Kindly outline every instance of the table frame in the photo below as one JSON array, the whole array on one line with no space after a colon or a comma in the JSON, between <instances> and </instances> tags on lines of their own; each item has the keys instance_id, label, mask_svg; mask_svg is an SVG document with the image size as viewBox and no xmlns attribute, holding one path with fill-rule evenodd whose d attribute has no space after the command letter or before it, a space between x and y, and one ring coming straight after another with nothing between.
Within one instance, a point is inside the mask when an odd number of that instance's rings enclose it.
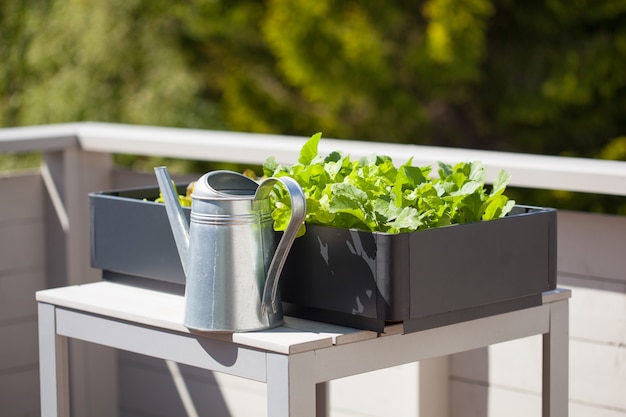
<instances>
[{"instance_id":1,"label":"table frame","mask_svg":"<svg viewBox=\"0 0 626 417\"><path fill-rule=\"evenodd\" d=\"M386 333L364 338L358 337L351 342L339 344L336 337L330 344L318 342L301 344L279 342L282 337L281 328L262 332L249 333L240 341L221 333L208 337L170 326L145 324L144 319L120 319L113 308L109 311L97 313L71 303L67 297L54 297L62 288L38 292L41 405L42 417L69 417L68 337L267 383L267 415L274 417L300 416L305 417L324 416L327 410L325 382L343 377L470 350L533 335L543 334L543 372L542 417L564 417L568 415L569 310L568 301L571 291L558 289L543 295L543 304L535 307L403 335L396 325ZM303 337L308 333L319 336L329 329L328 325L320 324L322 330L309 329L301 331ZM265 347L246 342L246 339L262 338ZM308 326L315 326L316 322L309 322Z\"/></svg>"}]
</instances>

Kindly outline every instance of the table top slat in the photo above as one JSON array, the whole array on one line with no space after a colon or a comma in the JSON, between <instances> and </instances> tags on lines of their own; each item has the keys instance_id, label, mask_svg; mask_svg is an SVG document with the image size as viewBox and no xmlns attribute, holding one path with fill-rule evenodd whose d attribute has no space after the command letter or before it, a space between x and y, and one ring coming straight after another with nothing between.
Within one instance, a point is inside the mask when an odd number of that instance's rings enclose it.
<instances>
[{"instance_id":1,"label":"table top slat","mask_svg":"<svg viewBox=\"0 0 626 417\"><path fill-rule=\"evenodd\" d=\"M178 332L191 333L183 324L184 310L184 296L108 281L100 281L92 283L38 291L36 295L37 301L86 312ZM247 346L286 354L290 354L329 347L336 343L340 344L375 337L376 333L287 317L285 325L278 328L254 332L230 333L226 332L204 333L192 333L205 337L216 338Z\"/></svg>"},{"instance_id":2,"label":"table top slat","mask_svg":"<svg viewBox=\"0 0 626 417\"><path fill-rule=\"evenodd\" d=\"M283 327L287 327L312 332L323 334L327 334L331 336L333 340L333 344L338 345L376 338L378 335L376 332L352 328L298 318L286 316Z\"/></svg>"}]
</instances>

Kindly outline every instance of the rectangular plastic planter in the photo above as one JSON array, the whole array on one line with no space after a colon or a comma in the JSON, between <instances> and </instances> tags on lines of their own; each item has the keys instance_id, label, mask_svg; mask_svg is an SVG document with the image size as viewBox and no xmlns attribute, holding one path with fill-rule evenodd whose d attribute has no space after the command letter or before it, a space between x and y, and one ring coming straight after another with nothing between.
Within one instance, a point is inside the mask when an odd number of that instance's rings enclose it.
<instances>
[{"instance_id":1,"label":"rectangular plastic planter","mask_svg":"<svg viewBox=\"0 0 626 417\"><path fill-rule=\"evenodd\" d=\"M505 218L394 235L309 225L305 235L297 239L289 255L281 280L281 294L286 314L381 332L389 322L403 322L406 333L533 306L541 304L541 293L556 288L556 210L536 207L518 206ZM163 204L152 202L158 195L157 188L90 193L91 265L102 270L104 279L130 280L143 284L182 292L185 279Z\"/></svg>"}]
</instances>

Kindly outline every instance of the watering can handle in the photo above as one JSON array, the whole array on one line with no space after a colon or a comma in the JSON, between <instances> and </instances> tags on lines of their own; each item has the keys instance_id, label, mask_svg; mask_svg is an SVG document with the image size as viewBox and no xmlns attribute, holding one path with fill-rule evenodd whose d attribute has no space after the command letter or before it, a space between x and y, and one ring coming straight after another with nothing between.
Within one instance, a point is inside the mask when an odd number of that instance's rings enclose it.
<instances>
[{"instance_id":1,"label":"watering can handle","mask_svg":"<svg viewBox=\"0 0 626 417\"><path fill-rule=\"evenodd\" d=\"M263 199L268 197L275 184L279 182L286 188L290 195L292 215L289 222L279 242L274 255L270 264L264 289L262 299L261 310L262 314L275 314L278 310L276 294L277 295L279 279L289 251L306 216L306 200L302 189L296 180L290 177L284 177L276 178L272 177L267 179L260 184L255 195L255 199Z\"/></svg>"}]
</instances>

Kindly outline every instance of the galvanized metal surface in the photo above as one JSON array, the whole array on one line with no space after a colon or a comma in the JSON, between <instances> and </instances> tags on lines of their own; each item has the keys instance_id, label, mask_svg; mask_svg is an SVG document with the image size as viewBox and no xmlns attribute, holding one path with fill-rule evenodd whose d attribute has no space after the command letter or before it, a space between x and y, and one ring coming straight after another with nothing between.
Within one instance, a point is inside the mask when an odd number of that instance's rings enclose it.
<instances>
[{"instance_id":1,"label":"galvanized metal surface","mask_svg":"<svg viewBox=\"0 0 626 417\"><path fill-rule=\"evenodd\" d=\"M278 280L288 252L306 213L306 205L303 191L295 180L289 178L269 179L260 184L245 176L232 171L213 171L204 175L197 181L192 196L192 207L189 228L166 167L160 167L155 170L186 277L184 326L197 331L219 331L230 332L251 331L276 327L283 323L283 314L278 292ZM280 182L286 186L293 202L290 224L276 248L269 196L272 186Z\"/></svg>"}]
</instances>

